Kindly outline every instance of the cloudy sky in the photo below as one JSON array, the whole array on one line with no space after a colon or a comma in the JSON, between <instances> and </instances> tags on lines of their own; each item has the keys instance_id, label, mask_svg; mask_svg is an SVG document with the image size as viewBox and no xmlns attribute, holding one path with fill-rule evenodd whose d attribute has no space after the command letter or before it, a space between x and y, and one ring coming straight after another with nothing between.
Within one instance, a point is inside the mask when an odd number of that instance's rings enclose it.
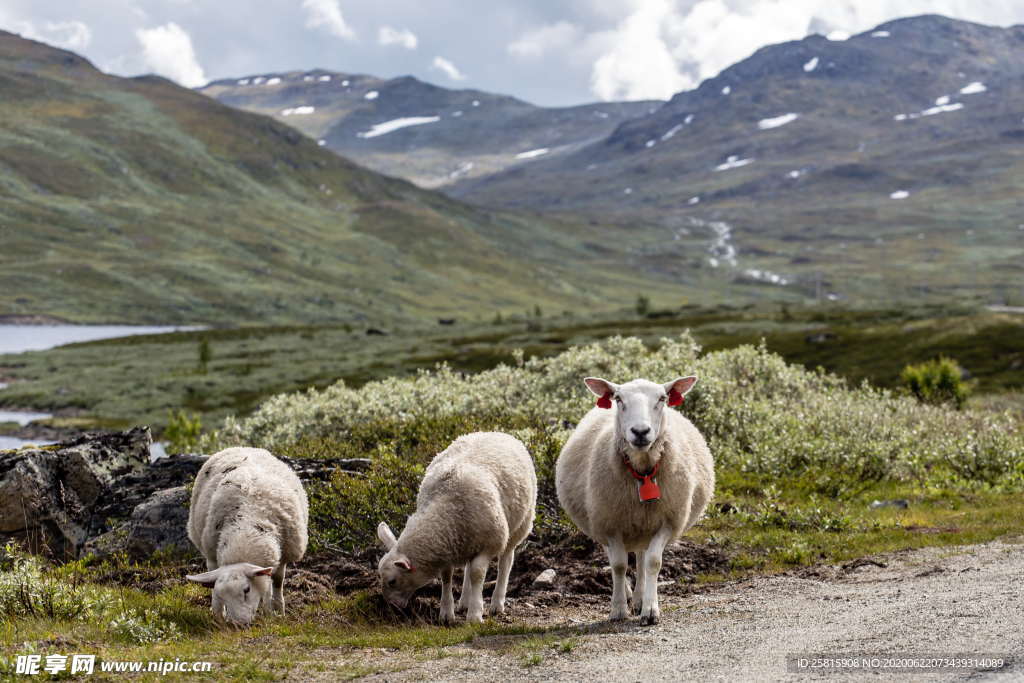
<instances>
[{"instance_id":1,"label":"cloudy sky","mask_svg":"<svg viewBox=\"0 0 1024 683\"><path fill-rule=\"evenodd\" d=\"M930 12L1001 26L1024 23L1024 0L515 0L147 0L0 0L0 28L81 53L105 71L123 75L155 72L192 87L210 80L316 67L388 77L409 74L450 88L468 87L509 94L543 105L566 105L598 100L661 98L692 87L764 45L799 38L814 32L836 36L863 31L892 18Z\"/></svg>"}]
</instances>

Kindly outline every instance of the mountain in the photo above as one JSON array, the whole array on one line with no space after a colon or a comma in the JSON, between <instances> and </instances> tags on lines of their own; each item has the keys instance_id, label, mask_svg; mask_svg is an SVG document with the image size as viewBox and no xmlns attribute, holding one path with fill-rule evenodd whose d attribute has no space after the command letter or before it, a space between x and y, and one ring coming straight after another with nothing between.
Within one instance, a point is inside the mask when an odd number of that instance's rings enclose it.
<instances>
[{"instance_id":1,"label":"mountain","mask_svg":"<svg viewBox=\"0 0 1024 683\"><path fill-rule=\"evenodd\" d=\"M378 172L412 181L422 187L439 187L461 179L478 177L521 166L533 159L561 157L609 135L624 121L653 112L662 102L627 102L594 104L561 108L539 107L511 97L474 90L450 90L408 77L388 79L320 70L255 75L215 81L198 90L227 105L271 116L322 142L326 147Z\"/></svg>"},{"instance_id":2,"label":"mountain","mask_svg":"<svg viewBox=\"0 0 1024 683\"><path fill-rule=\"evenodd\" d=\"M715 268L738 284L765 282L835 299L910 297L977 297L991 301L1022 300L1024 221L1020 191L1024 178L1024 89L1024 27L994 28L933 15L895 20L841 42L818 36L766 47L692 90L679 93L655 111L623 122L605 138L568 153L475 179L464 179L445 189L450 195L487 206L599 217L627 225L638 235L659 234L693 272Z\"/></svg>"},{"instance_id":3,"label":"mountain","mask_svg":"<svg viewBox=\"0 0 1024 683\"><path fill-rule=\"evenodd\" d=\"M317 145L316 141L270 118L234 109L157 77L119 78L105 75L78 55L0 32L0 244L0 315L48 315L79 322L187 323L401 321L446 316L493 316L495 311L519 311L539 305L565 308L610 307L634 302L637 291L666 282L660 273L623 267L632 258L626 247L602 237L600 225L572 220L546 220L476 208L365 169ZM604 273L596 264L616 263Z\"/></svg>"}]
</instances>

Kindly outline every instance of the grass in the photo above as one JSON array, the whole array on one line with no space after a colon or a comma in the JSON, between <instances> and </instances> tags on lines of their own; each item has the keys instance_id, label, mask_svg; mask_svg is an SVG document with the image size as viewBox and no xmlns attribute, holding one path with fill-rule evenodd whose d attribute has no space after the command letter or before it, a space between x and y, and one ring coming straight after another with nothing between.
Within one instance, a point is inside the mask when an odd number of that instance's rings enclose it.
<instances>
[{"instance_id":1,"label":"grass","mask_svg":"<svg viewBox=\"0 0 1024 683\"><path fill-rule=\"evenodd\" d=\"M341 325L244 327L133 337L78 344L48 351L0 356L0 375L17 381L0 393L0 405L36 408L62 412L51 424L58 428L117 428L143 422L162 429L172 410L198 415L207 428L228 414L244 415L273 394L328 386L341 378L354 387L381 377L409 375L442 361L461 371L476 372L510 360L516 347L531 355L550 356L574 345L617 334L633 334L652 345L687 328L708 351L765 340L768 349L809 368L821 366L855 384L867 379L878 386L897 387L902 367L944 355L955 359L969 371L983 402L999 403L998 395L1024 387L1024 354L1018 342L1024 330L1023 316L929 308L901 312L886 310L865 311L773 306L746 309L716 308L658 309L645 317L623 312L584 316L549 316L539 320L521 315L498 325L463 319L451 327L393 326L388 336L367 336L365 326ZM200 366L200 349L205 339L211 352L210 362Z\"/></svg>"}]
</instances>

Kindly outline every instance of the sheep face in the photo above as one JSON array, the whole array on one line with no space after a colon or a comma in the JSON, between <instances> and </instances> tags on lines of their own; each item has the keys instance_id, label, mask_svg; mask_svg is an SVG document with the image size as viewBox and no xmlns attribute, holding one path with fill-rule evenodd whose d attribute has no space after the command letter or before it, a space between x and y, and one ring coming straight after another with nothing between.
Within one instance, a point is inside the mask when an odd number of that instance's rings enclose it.
<instances>
[{"instance_id":1,"label":"sheep face","mask_svg":"<svg viewBox=\"0 0 1024 683\"><path fill-rule=\"evenodd\" d=\"M396 538L386 523L381 522L378 527L378 537L388 552L378 563L378 571L381 581L382 592L386 600L395 607L405 608L415 591L430 581L432 577L425 576L425 572L419 571L414 567L407 556L399 552Z\"/></svg>"},{"instance_id":2,"label":"sheep face","mask_svg":"<svg viewBox=\"0 0 1024 683\"><path fill-rule=\"evenodd\" d=\"M599 378L588 377L584 381L590 391L600 397L597 406L614 410L618 435L629 447L638 451L647 451L660 435L663 422L663 414L666 404L672 406L679 405L685 395L697 381L696 377L690 376L676 379L664 384L659 384L642 379L636 379L621 385Z\"/></svg>"},{"instance_id":3,"label":"sheep face","mask_svg":"<svg viewBox=\"0 0 1024 683\"><path fill-rule=\"evenodd\" d=\"M270 595L270 575L273 571L274 567L263 567L247 563L239 563L221 567L198 575L186 575L188 580L200 583L213 589L212 596L212 609L216 620L227 625L242 627L248 626L253 620L261 604L261 599Z\"/></svg>"}]
</instances>

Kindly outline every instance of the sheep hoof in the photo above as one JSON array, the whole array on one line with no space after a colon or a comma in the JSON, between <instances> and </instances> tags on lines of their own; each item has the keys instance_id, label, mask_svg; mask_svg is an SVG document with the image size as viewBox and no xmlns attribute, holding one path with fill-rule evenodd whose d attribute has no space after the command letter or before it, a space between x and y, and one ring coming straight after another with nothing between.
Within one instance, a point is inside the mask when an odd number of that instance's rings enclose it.
<instances>
[{"instance_id":1,"label":"sheep hoof","mask_svg":"<svg viewBox=\"0 0 1024 683\"><path fill-rule=\"evenodd\" d=\"M489 607L488 614L491 616L497 616L503 614L505 610L505 606L504 602L494 602L492 601Z\"/></svg>"},{"instance_id":2,"label":"sheep hoof","mask_svg":"<svg viewBox=\"0 0 1024 683\"><path fill-rule=\"evenodd\" d=\"M483 617L482 612L474 614L467 614L466 619L467 623L483 623Z\"/></svg>"},{"instance_id":3,"label":"sheep hoof","mask_svg":"<svg viewBox=\"0 0 1024 683\"><path fill-rule=\"evenodd\" d=\"M442 624L447 625L453 625L455 622L455 617L454 612L442 612L440 616L440 620Z\"/></svg>"},{"instance_id":4,"label":"sheep hoof","mask_svg":"<svg viewBox=\"0 0 1024 683\"><path fill-rule=\"evenodd\" d=\"M631 611L633 615L640 615L642 611L642 604L639 600L631 602Z\"/></svg>"},{"instance_id":5,"label":"sheep hoof","mask_svg":"<svg viewBox=\"0 0 1024 683\"><path fill-rule=\"evenodd\" d=\"M643 626L648 626L657 625L660 620L660 615L659 610L652 610L649 614L641 615L639 623Z\"/></svg>"},{"instance_id":6,"label":"sheep hoof","mask_svg":"<svg viewBox=\"0 0 1024 683\"><path fill-rule=\"evenodd\" d=\"M609 619L611 621L621 621L627 619L629 615L628 609L624 606L620 607L613 607Z\"/></svg>"}]
</instances>

